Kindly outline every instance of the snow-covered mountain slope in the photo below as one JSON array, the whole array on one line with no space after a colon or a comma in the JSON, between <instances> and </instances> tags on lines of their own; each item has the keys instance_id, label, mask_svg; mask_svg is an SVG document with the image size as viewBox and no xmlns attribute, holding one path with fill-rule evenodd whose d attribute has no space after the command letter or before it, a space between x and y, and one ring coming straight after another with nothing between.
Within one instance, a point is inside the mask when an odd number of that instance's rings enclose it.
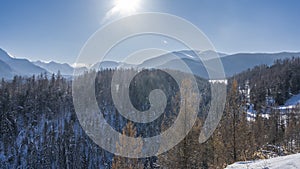
<instances>
[{"instance_id":1,"label":"snow-covered mountain slope","mask_svg":"<svg viewBox=\"0 0 300 169\"><path fill-rule=\"evenodd\" d=\"M11 78L11 75L15 75L30 76L35 74L36 75L38 74L47 72L46 70L40 67L35 65L28 60L26 59L19 59L11 57L9 54L0 48L0 60L1 60L7 65L10 67L11 71L10 71L6 74L1 75L1 77L6 78Z\"/></svg>"},{"instance_id":2,"label":"snow-covered mountain slope","mask_svg":"<svg viewBox=\"0 0 300 169\"><path fill-rule=\"evenodd\" d=\"M226 169L300 169L300 154L296 154L292 155L273 158L272 159L262 160L252 161L238 162L228 166L227 167Z\"/></svg>"},{"instance_id":3,"label":"snow-covered mountain slope","mask_svg":"<svg viewBox=\"0 0 300 169\"><path fill-rule=\"evenodd\" d=\"M14 70L15 74L16 75L29 76L33 75L37 75L42 73L46 73L48 72L44 69L40 67L35 65L28 60L26 59L17 59L13 58L12 60L5 62Z\"/></svg>"},{"instance_id":4,"label":"snow-covered mountain slope","mask_svg":"<svg viewBox=\"0 0 300 169\"><path fill-rule=\"evenodd\" d=\"M0 60L2 60L4 62L8 61L12 59L7 52L0 48Z\"/></svg>"},{"instance_id":5,"label":"snow-covered mountain slope","mask_svg":"<svg viewBox=\"0 0 300 169\"><path fill-rule=\"evenodd\" d=\"M13 71L9 65L4 62L5 61L0 60L0 77L7 79L12 78L13 76Z\"/></svg>"}]
</instances>

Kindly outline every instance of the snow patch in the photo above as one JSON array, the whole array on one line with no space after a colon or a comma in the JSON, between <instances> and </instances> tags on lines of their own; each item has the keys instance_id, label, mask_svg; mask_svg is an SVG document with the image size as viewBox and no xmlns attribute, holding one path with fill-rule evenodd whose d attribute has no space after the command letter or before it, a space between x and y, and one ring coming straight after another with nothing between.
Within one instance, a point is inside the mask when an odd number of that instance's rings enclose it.
<instances>
[{"instance_id":1,"label":"snow patch","mask_svg":"<svg viewBox=\"0 0 300 169\"><path fill-rule=\"evenodd\" d=\"M300 94L296 95L295 95L291 97L291 98L286 101L285 106L294 106L300 103Z\"/></svg>"},{"instance_id":2,"label":"snow patch","mask_svg":"<svg viewBox=\"0 0 300 169\"><path fill-rule=\"evenodd\" d=\"M300 169L300 154L296 154L292 155L279 157L274 158L265 160L248 161L242 162L237 162L231 165L227 166L227 168L225 169L247 169L251 168L273 169Z\"/></svg>"}]
</instances>

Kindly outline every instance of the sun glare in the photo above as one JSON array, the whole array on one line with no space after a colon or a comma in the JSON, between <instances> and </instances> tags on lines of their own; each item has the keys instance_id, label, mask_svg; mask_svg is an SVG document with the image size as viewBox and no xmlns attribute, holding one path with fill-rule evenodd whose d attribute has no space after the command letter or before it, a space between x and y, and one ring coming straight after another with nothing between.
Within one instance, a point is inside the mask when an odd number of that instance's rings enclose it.
<instances>
[{"instance_id":1,"label":"sun glare","mask_svg":"<svg viewBox=\"0 0 300 169\"><path fill-rule=\"evenodd\" d=\"M140 2L140 0L115 0L115 4L114 9L122 14L130 14L136 12L139 6Z\"/></svg>"}]
</instances>

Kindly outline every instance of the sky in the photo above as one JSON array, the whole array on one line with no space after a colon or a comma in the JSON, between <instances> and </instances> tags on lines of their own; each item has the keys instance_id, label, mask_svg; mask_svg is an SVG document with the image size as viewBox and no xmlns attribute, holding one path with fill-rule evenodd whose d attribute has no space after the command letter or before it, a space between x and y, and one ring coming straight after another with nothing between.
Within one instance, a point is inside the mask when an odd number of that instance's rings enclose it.
<instances>
[{"instance_id":1,"label":"sky","mask_svg":"<svg viewBox=\"0 0 300 169\"><path fill-rule=\"evenodd\" d=\"M285 51L300 51L300 1L294 0L285 1L279 0L140 0L139 6L135 6L134 13L153 12L159 12L172 14L183 18L189 21L198 27L210 40L215 47L217 51L229 54L244 52L266 52L271 53ZM118 11L115 0L45 0L41 1L37 0L11 0L7 1L3 0L0 3L0 47L13 56L19 58L26 58L32 61L40 60L45 61L54 61L71 64L75 62L78 55L87 40L99 29L110 22L126 15L124 11Z\"/></svg>"}]
</instances>

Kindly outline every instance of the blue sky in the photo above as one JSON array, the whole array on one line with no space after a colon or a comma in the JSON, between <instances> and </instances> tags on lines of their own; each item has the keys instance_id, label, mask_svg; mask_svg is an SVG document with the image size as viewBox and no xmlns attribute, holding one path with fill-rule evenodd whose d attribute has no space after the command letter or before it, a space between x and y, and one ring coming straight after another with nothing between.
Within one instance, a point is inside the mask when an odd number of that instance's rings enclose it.
<instances>
[{"instance_id":1,"label":"blue sky","mask_svg":"<svg viewBox=\"0 0 300 169\"><path fill-rule=\"evenodd\" d=\"M161 12L173 14L186 19L194 24L204 32L214 45L217 51L228 53L249 52L268 52L291 51L300 51L300 1L294 0L285 1L269 0L158 0L141 0L140 6L137 12ZM0 47L16 57L23 58L27 58L31 60L41 60L48 61L52 60L60 62L74 63L80 50L91 35L106 23L121 16L115 15L104 21L105 16L110 9L113 8L114 0L45 0L41 1L35 0L11 0L7 1L3 0L0 3Z\"/></svg>"}]
</instances>

